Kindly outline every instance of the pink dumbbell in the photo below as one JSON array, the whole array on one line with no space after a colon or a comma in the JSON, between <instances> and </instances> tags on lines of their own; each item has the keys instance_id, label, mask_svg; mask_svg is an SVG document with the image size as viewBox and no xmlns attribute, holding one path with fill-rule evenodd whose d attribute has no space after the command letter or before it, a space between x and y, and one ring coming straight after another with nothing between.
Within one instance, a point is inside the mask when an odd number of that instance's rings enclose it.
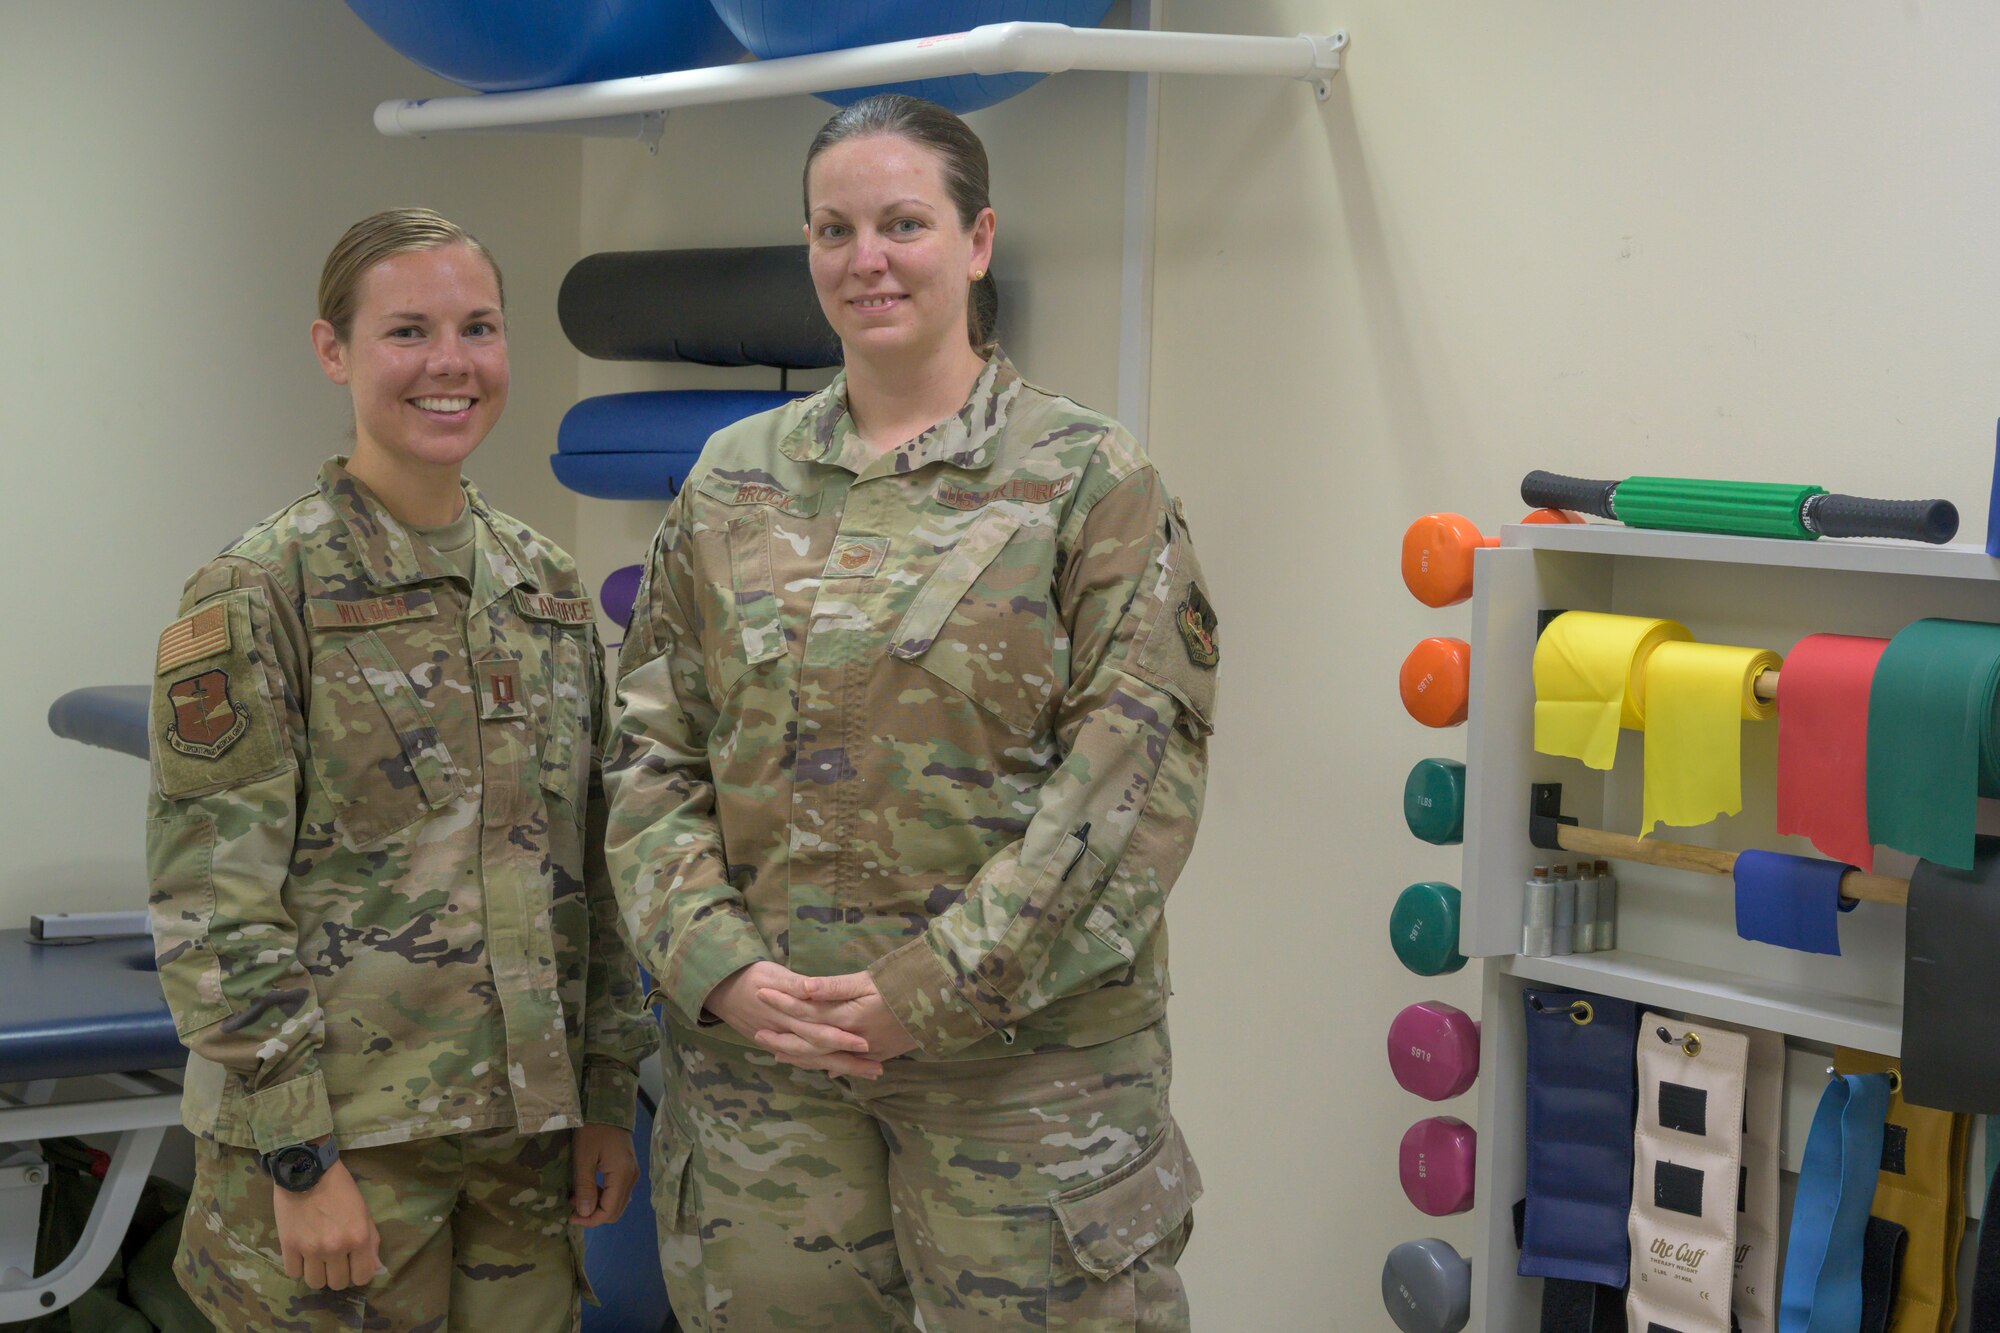
<instances>
[{"instance_id":1,"label":"pink dumbbell","mask_svg":"<svg viewBox=\"0 0 2000 1333\"><path fill-rule=\"evenodd\" d=\"M1444 1216L1468 1211L1473 1204L1476 1133L1467 1123L1451 1117L1433 1117L1414 1124L1401 1140L1399 1156L1400 1177L1405 1194L1416 1208L1430 1216Z\"/></svg>"},{"instance_id":2,"label":"pink dumbbell","mask_svg":"<svg viewBox=\"0 0 2000 1333\"><path fill-rule=\"evenodd\" d=\"M1479 1024L1462 1011L1441 1001L1415 1003L1402 1010L1391 1023L1387 1040L1388 1058L1397 1083L1409 1092L1434 1102L1458 1096L1472 1086L1479 1070Z\"/></svg>"}]
</instances>

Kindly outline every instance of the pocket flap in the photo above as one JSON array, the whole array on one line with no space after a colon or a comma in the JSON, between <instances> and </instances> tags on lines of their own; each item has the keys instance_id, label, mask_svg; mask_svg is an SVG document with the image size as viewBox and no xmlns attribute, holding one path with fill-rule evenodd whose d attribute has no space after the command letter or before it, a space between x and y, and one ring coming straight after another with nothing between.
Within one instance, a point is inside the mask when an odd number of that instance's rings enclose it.
<instances>
[{"instance_id":1,"label":"pocket flap","mask_svg":"<svg viewBox=\"0 0 2000 1333\"><path fill-rule=\"evenodd\" d=\"M1132 1162L1111 1175L1052 1198L1053 1209L1079 1266L1099 1280L1109 1279L1132 1264L1139 1257L1174 1235L1187 1219L1202 1192L1199 1174L1176 1125L1169 1119L1165 1132Z\"/></svg>"},{"instance_id":2,"label":"pocket flap","mask_svg":"<svg viewBox=\"0 0 2000 1333\"><path fill-rule=\"evenodd\" d=\"M758 510L730 519L727 529L734 608L741 640L741 665L746 666L775 659L787 652L782 603L777 593L770 551L772 537L768 512Z\"/></svg>"},{"instance_id":3,"label":"pocket flap","mask_svg":"<svg viewBox=\"0 0 2000 1333\"><path fill-rule=\"evenodd\" d=\"M1018 517L1004 510L991 509L982 514L946 553L914 597L889 646L890 654L908 661L927 653L956 607L1011 537L1019 522Z\"/></svg>"},{"instance_id":4,"label":"pocket flap","mask_svg":"<svg viewBox=\"0 0 2000 1333\"><path fill-rule=\"evenodd\" d=\"M371 632L349 645L347 651L383 711L418 782L426 805L432 810L441 809L460 794L461 786L449 753L407 674L390 650Z\"/></svg>"}]
</instances>

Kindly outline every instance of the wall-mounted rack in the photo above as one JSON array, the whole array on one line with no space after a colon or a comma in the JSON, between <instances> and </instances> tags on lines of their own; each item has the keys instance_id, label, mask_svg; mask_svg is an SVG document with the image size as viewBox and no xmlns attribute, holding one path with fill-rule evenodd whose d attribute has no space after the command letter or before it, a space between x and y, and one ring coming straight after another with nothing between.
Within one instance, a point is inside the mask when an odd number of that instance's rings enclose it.
<instances>
[{"instance_id":1,"label":"wall-mounted rack","mask_svg":"<svg viewBox=\"0 0 2000 1333\"><path fill-rule=\"evenodd\" d=\"M1321 101L1328 97L1346 39L1344 32L1283 38L1145 30L1089 29L1049 23L1011 22L981 26L968 31L827 52L527 91L385 101L374 112L375 125L384 135L406 137L451 132L563 128L573 132L641 138L658 136L658 118L669 110L960 75L1046 74L1080 70L1138 73L1228 74L1295 78L1312 82Z\"/></svg>"},{"instance_id":2,"label":"wall-mounted rack","mask_svg":"<svg viewBox=\"0 0 2000 1333\"><path fill-rule=\"evenodd\" d=\"M553 132L640 140L656 152L667 111L949 76L1094 71L1130 74L1126 132L1117 419L1143 441L1149 432L1153 244L1159 107L1157 73L1225 74L1289 78L1308 81L1320 101L1327 101L1348 40L1346 31L1276 37L1162 31L1157 0L1133 0L1127 29L1077 28L1060 24L1018 22L984 25L969 31L814 54L527 91L384 101L375 108L374 123L383 135L406 138L457 132Z\"/></svg>"}]
</instances>

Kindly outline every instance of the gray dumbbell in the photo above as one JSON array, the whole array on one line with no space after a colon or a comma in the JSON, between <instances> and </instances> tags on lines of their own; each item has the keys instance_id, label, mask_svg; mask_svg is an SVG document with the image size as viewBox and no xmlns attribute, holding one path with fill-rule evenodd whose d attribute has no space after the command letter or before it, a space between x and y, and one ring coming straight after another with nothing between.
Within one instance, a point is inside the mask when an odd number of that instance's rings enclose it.
<instances>
[{"instance_id":1,"label":"gray dumbbell","mask_svg":"<svg viewBox=\"0 0 2000 1333\"><path fill-rule=\"evenodd\" d=\"M1382 1270L1381 1287L1385 1307L1401 1333L1459 1333L1470 1319L1471 1265L1450 1244L1440 1239L1428 1238L1401 1243L1390 1252Z\"/></svg>"}]
</instances>

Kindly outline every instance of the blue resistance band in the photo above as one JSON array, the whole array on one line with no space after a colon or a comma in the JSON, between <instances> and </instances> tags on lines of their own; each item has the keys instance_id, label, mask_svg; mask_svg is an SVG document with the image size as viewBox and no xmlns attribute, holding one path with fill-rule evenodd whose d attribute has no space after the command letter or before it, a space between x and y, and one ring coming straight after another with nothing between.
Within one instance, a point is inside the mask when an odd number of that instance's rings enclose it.
<instances>
[{"instance_id":1,"label":"blue resistance band","mask_svg":"<svg viewBox=\"0 0 2000 1333\"><path fill-rule=\"evenodd\" d=\"M1888 1074L1849 1074L1831 1079L1815 1111L1801 1163L1783 1277L1779 1316L1779 1333L1849 1333L1859 1327L1862 1315L1862 1272L1868 1220L1880 1166L1889 1094Z\"/></svg>"},{"instance_id":2,"label":"blue resistance band","mask_svg":"<svg viewBox=\"0 0 2000 1333\"><path fill-rule=\"evenodd\" d=\"M1989 506L1989 520L1985 548L1986 553L1990 556L2000 556L2000 431L1996 431L1996 460Z\"/></svg>"},{"instance_id":3,"label":"blue resistance band","mask_svg":"<svg viewBox=\"0 0 2000 1333\"><path fill-rule=\"evenodd\" d=\"M1734 866L1736 929L1742 938L1812 953L1839 955L1838 914L1859 904L1840 902L1839 883L1852 866L1821 859L1755 850L1739 853Z\"/></svg>"}]
</instances>

